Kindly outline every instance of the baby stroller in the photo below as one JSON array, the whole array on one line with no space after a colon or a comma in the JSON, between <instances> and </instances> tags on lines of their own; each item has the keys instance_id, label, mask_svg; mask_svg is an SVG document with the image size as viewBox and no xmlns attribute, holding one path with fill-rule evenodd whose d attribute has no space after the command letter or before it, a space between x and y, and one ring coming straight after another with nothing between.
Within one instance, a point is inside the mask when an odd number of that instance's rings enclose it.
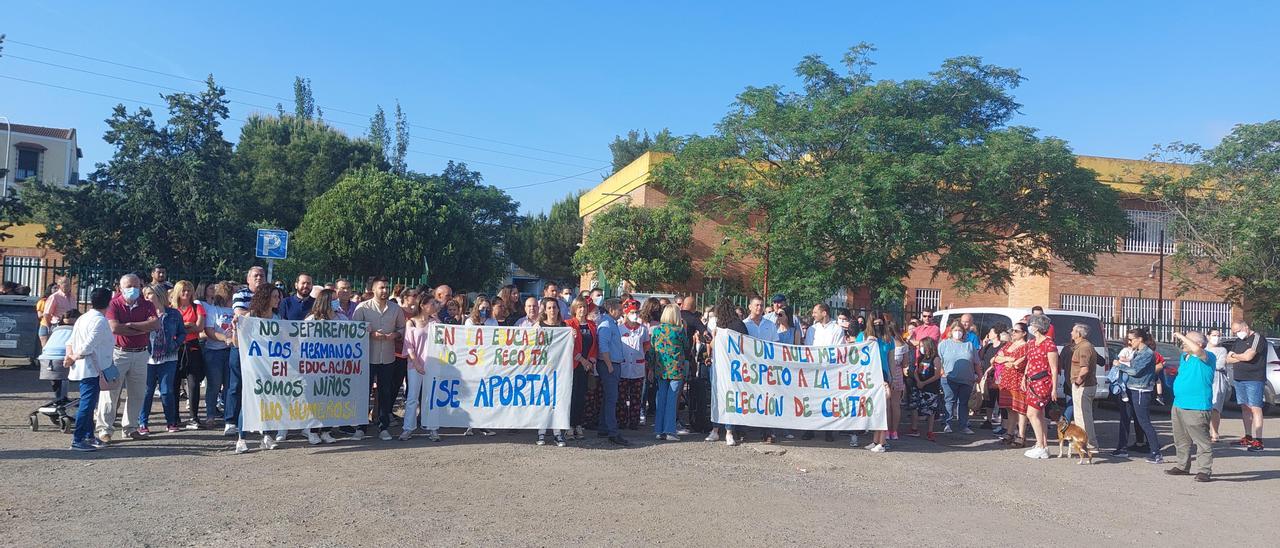
<instances>
[{"instance_id":1,"label":"baby stroller","mask_svg":"<svg viewBox=\"0 0 1280 548\"><path fill-rule=\"evenodd\" d=\"M78 398L67 398L66 388L70 382L67 378L68 369L62 366L61 360L39 359L40 379L58 383L54 390L55 394L54 399L40 406L29 414L29 424L32 431L38 431L40 422L39 416L44 415L64 433L68 433L74 428L74 418L66 411L78 409Z\"/></svg>"}]
</instances>

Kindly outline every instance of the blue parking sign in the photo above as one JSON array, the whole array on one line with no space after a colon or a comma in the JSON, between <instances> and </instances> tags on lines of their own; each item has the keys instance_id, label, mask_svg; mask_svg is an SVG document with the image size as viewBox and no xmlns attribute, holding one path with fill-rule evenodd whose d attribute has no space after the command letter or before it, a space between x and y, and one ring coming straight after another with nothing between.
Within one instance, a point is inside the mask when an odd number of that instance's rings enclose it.
<instances>
[{"instance_id":1,"label":"blue parking sign","mask_svg":"<svg viewBox=\"0 0 1280 548\"><path fill-rule=\"evenodd\" d=\"M257 232L255 255L259 258L268 259L286 259L288 252L288 241L289 235L288 231L273 229L258 229Z\"/></svg>"}]
</instances>

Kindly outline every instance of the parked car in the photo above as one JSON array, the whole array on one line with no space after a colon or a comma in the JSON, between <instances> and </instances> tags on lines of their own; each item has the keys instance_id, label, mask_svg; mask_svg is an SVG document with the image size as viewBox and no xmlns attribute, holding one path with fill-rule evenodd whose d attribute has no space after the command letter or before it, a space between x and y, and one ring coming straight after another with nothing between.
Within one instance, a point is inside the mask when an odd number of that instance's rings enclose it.
<instances>
[{"instance_id":1,"label":"parked car","mask_svg":"<svg viewBox=\"0 0 1280 548\"><path fill-rule=\"evenodd\" d=\"M1030 316L1031 308L976 307L939 310L934 315L943 329L953 320L958 320L963 314L971 314L980 337L985 337L988 331L997 324L1009 328L1015 323L1021 322ZM1088 338L1100 356L1107 355L1101 319L1096 315L1085 312L1058 310L1045 310L1053 327L1054 341L1060 352L1065 345L1071 344L1071 332L1075 324L1082 323L1089 327ZM1109 394L1104 367L1100 366L1096 369L1098 381L1095 397L1104 398ZM1068 370L1069 364L1060 364L1060 372Z\"/></svg>"},{"instance_id":2,"label":"parked car","mask_svg":"<svg viewBox=\"0 0 1280 548\"><path fill-rule=\"evenodd\" d=\"M1277 396L1280 392L1280 358L1277 353L1277 348L1280 344L1280 339L1267 339L1268 343L1267 356L1265 364L1266 370L1266 383L1264 383L1264 412L1268 411L1276 406L1280 401ZM1220 344L1229 350L1239 340L1234 337L1223 337ZM1231 395L1227 402L1235 405L1234 392L1234 386L1231 386ZM1228 370L1231 371L1232 367L1228 363Z\"/></svg>"}]
</instances>

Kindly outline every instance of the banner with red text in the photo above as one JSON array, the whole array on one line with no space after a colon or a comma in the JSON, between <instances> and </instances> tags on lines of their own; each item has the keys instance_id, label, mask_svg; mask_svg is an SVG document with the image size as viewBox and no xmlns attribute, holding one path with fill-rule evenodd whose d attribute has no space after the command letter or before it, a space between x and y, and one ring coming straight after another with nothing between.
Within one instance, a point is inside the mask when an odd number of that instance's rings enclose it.
<instances>
[{"instance_id":1,"label":"banner with red text","mask_svg":"<svg viewBox=\"0 0 1280 548\"><path fill-rule=\"evenodd\" d=\"M243 430L252 432L368 424L369 381L368 334L365 322L267 320L244 316L238 319L235 329L242 374L242 402Z\"/></svg>"},{"instance_id":2,"label":"banner with red text","mask_svg":"<svg viewBox=\"0 0 1280 548\"><path fill-rule=\"evenodd\" d=\"M872 342L833 346L797 346L768 341L722 329L717 332L713 342L712 419L716 423L781 429L854 431L859 430L885 430L887 422L887 389L882 371L880 354Z\"/></svg>"},{"instance_id":3,"label":"banner with red text","mask_svg":"<svg viewBox=\"0 0 1280 548\"><path fill-rule=\"evenodd\" d=\"M433 324L427 352L425 386L428 395L423 403L423 423L428 427L466 427L520 429L568 429L572 390L574 337L571 328L468 326Z\"/></svg>"}]
</instances>

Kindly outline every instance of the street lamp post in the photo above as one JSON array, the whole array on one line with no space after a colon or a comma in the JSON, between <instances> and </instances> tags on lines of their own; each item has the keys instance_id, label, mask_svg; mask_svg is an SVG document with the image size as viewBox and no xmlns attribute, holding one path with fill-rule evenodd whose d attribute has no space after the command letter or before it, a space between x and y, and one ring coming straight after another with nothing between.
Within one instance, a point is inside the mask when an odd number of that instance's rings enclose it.
<instances>
[{"instance_id":1,"label":"street lamp post","mask_svg":"<svg viewBox=\"0 0 1280 548\"><path fill-rule=\"evenodd\" d=\"M2 181L0 189L0 198L7 197L8 193L8 172L11 144L10 146L11 136L11 124L8 117L0 116L0 120L4 120L6 131L6 136L4 154L4 163L0 167L0 181Z\"/></svg>"}]
</instances>

